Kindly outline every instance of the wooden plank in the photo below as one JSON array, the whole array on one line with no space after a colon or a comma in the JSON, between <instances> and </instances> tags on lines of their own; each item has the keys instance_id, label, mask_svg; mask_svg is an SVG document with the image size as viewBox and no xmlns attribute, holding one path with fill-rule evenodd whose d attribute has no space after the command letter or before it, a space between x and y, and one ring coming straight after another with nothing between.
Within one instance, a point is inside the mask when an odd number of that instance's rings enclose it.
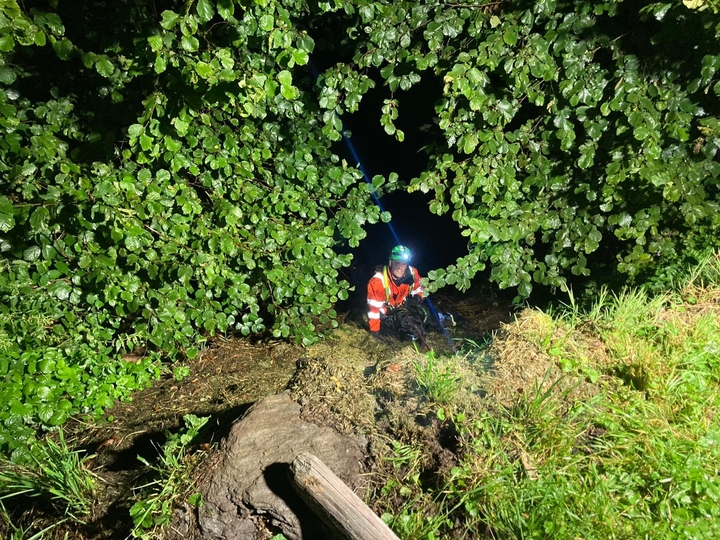
<instances>
[{"instance_id":1,"label":"wooden plank","mask_svg":"<svg viewBox=\"0 0 720 540\"><path fill-rule=\"evenodd\" d=\"M341 480L317 457L309 453L301 453L296 457L291 466L293 484L297 492L312 509L333 531L344 539L355 540L399 540L389 527Z\"/></svg>"}]
</instances>

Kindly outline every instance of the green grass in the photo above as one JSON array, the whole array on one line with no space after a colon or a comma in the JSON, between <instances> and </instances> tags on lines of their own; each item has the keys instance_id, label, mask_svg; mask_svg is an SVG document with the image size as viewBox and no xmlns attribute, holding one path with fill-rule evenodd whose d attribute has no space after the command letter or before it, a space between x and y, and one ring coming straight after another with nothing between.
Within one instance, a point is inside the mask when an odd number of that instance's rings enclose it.
<instances>
[{"instance_id":1,"label":"green grass","mask_svg":"<svg viewBox=\"0 0 720 540\"><path fill-rule=\"evenodd\" d=\"M440 404L447 404L452 400L458 385L461 381L460 377L454 372L452 363L447 360L440 362L436 359L434 351L429 351L423 360L414 363L415 377L418 387L421 392L430 402Z\"/></svg>"},{"instance_id":2,"label":"green grass","mask_svg":"<svg viewBox=\"0 0 720 540\"><path fill-rule=\"evenodd\" d=\"M33 526L26 526L16 525L2 503L0 501L0 532L4 532L6 540L41 540L44 538L51 538L50 533L57 527L66 521L71 518L65 518L59 521L56 521L37 532L33 534Z\"/></svg>"},{"instance_id":3,"label":"green grass","mask_svg":"<svg viewBox=\"0 0 720 540\"><path fill-rule=\"evenodd\" d=\"M574 302L553 313L526 312L523 337L560 369L561 378L550 380L550 371L510 402L502 404L489 395L480 409L463 411L463 421L455 424L461 439L457 466L444 476L441 487L422 487L399 475L386 484L379 501L386 506L385 518L401 538L424 539L449 538L565 539L720 538L720 301L718 259L704 263L679 292L655 297L636 289L615 295L603 290L595 304L584 311ZM417 370L418 383L431 401L453 409L454 390L447 374L440 375L436 366L448 361L429 356L426 364ZM403 441L396 441L396 448L404 449Z\"/></svg>"},{"instance_id":4,"label":"green grass","mask_svg":"<svg viewBox=\"0 0 720 540\"><path fill-rule=\"evenodd\" d=\"M70 450L65 441L62 430L59 430L58 443L48 438L33 445L30 452L31 459L29 463L20 465L4 459L0 460L0 501L21 496L45 498L63 514L80 523L90 514L95 494L95 477L84 465L92 456L81 456L79 451Z\"/></svg>"},{"instance_id":5,"label":"green grass","mask_svg":"<svg viewBox=\"0 0 720 540\"><path fill-rule=\"evenodd\" d=\"M145 539L156 538L171 521L173 508L178 500L184 499L194 506L202 504L200 493L196 490L192 476L192 472L198 454L192 456L187 453L188 446L207 422L210 417L199 417L189 414L183 417L185 427L180 432L168 435L168 439L159 451L159 461L153 464L138 455L138 458L145 466L152 479L144 485L139 487L137 498L130 511L134 526L131 532L131 537Z\"/></svg>"}]
</instances>

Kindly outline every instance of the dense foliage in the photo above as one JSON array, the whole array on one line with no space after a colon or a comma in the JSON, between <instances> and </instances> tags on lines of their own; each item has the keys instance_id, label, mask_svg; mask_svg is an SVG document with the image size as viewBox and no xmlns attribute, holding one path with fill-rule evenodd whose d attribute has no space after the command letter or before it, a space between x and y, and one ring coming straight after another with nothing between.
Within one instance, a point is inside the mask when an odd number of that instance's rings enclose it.
<instances>
[{"instance_id":1,"label":"dense foliage","mask_svg":"<svg viewBox=\"0 0 720 540\"><path fill-rule=\"evenodd\" d=\"M336 248L359 245L365 224L384 219L370 196L399 186L394 176L363 183L361 171L338 158L332 145L342 138L341 116L356 112L363 95L376 86L388 88L380 119L387 133L403 141L403 92L420 83L441 81L428 169L407 188L435 194L431 211L451 214L469 240L468 253L451 266L431 273L435 288L451 283L462 289L489 263L492 281L528 296L534 282L558 287L570 276L602 272L652 275L716 245L718 221L718 17L701 2L640 4L633 2L515 2L469 3L354 1L305 2L290 0L155 2L9 2L0 4L0 253L0 348L0 398L6 405L0 416L10 434L19 426L55 425L77 411L97 411L157 373L150 358L138 364L119 361L119 353L141 350L194 355L203 335L218 333L269 334L310 343L320 329L335 326L333 304L346 297L349 286L337 273L351 261ZM312 53L330 67L315 78L308 66ZM1 445L22 440L10 435Z\"/></svg>"},{"instance_id":2,"label":"dense foliage","mask_svg":"<svg viewBox=\"0 0 720 540\"><path fill-rule=\"evenodd\" d=\"M718 109L720 53L718 41L720 19L712 10L690 11L682 3L592 2L545 1L488 4L420 2L369 3L360 7L351 28L353 61L326 73L326 81L348 80L348 75L376 67L391 92L382 121L388 133L402 138L397 118L402 116L402 91L426 80L442 80L444 87L435 105L437 127L428 170L412 181L410 189L434 193L431 209L438 214L450 212L469 239L469 252L450 268L430 273L437 287L450 283L466 289L477 272L490 265L491 279L504 287L517 287L521 296L529 295L533 283L562 287L570 276L590 276L592 272L659 278L668 269L718 245Z\"/></svg>"},{"instance_id":3,"label":"dense foliage","mask_svg":"<svg viewBox=\"0 0 720 540\"><path fill-rule=\"evenodd\" d=\"M357 171L339 160L329 149L341 126L336 116L321 123L309 73L296 67L307 64L314 40L294 26L290 11L277 4L258 3L251 7L203 0L188 6L168 2L165 7L132 2L76 4L60 2L53 13L46 4L24 10L15 2L3 3L1 18L0 117L3 128L0 157L3 185L0 207L3 312L2 419L9 432L5 443L21 440L13 426L27 423L56 425L75 412L103 407L147 379L148 364L126 364L113 357L138 348L195 355L202 333L237 331L244 335L266 332L310 342L318 326L333 326L335 301L347 297L348 283L338 280L338 270L351 259L332 250L341 241L357 246L366 221L375 222L381 217ZM96 380L104 389L93 391Z\"/></svg>"}]
</instances>

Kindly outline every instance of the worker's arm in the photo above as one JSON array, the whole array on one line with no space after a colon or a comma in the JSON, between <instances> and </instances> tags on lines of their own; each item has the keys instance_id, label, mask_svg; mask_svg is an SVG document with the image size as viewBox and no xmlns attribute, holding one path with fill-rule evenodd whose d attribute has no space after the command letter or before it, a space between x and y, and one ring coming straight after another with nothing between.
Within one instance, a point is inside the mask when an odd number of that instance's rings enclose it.
<instances>
[{"instance_id":1,"label":"worker's arm","mask_svg":"<svg viewBox=\"0 0 720 540\"><path fill-rule=\"evenodd\" d=\"M419 273L417 269L411 266L411 270L413 274L413 287L410 293L412 297L418 296L419 298L424 299L425 297L423 288L421 284L421 279Z\"/></svg>"},{"instance_id":2,"label":"worker's arm","mask_svg":"<svg viewBox=\"0 0 720 540\"><path fill-rule=\"evenodd\" d=\"M368 293L367 297L369 328L370 332L379 332L381 328L381 316L386 312L385 301L385 292L381 275L377 273L368 283Z\"/></svg>"}]
</instances>

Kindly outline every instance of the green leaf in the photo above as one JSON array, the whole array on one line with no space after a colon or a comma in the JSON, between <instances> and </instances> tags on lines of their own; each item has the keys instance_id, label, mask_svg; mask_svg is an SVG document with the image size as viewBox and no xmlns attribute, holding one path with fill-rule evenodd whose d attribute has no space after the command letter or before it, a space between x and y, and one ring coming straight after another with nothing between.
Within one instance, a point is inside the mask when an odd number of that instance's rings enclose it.
<instances>
[{"instance_id":1,"label":"green leaf","mask_svg":"<svg viewBox=\"0 0 720 540\"><path fill-rule=\"evenodd\" d=\"M306 65L309 61L309 54L305 50L299 49L295 49L292 53L292 57L295 63L299 65Z\"/></svg>"},{"instance_id":2,"label":"green leaf","mask_svg":"<svg viewBox=\"0 0 720 540\"><path fill-rule=\"evenodd\" d=\"M67 60L71 57L74 47L72 43L66 37L61 40L53 42L53 48L59 58L63 60Z\"/></svg>"},{"instance_id":3,"label":"green leaf","mask_svg":"<svg viewBox=\"0 0 720 540\"><path fill-rule=\"evenodd\" d=\"M215 9L211 0L198 0L197 6L197 10L198 18L201 22L206 22L212 19L215 13Z\"/></svg>"},{"instance_id":4,"label":"green leaf","mask_svg":"<svg viewBox=\"0 0 720 540\"><path fill-rule=\"evenodd\" d=\"M140 124L132 124L128 129L128 133L131 138L136 138L140 136L144 131L144 126Z\"/></svg>"},{"instance_id":5,"label":"green leaf","mask_svg":"<svg viewBox=\"0 0 720 540\"><path fill-rule=\"evenodd\" d=\"M159 74L164 72L165 71L167 66L166 63L164 56L160 55L158 55L155 62L154 67L155 72Z\"/></svg>"},{"instance_id":6,"label":"green leaf","mask_svg":"<svg viewBox=\"0 0 720 540\"><path fill-rule=\"evenodd\" d=\"M69 415L66 411L58 410L54 410L52 416L47 420L47 424L54 426L58 426L66 422L69 416Z\"/></svg>"},{"instance_id":7,"label":"green leaf","mask_svg":"<svg viewBox=\"0 0 720 540\"><path fill-rule=\"evenodd\" d=\"M641 141L645 139L649 136L649 131L644 125L640 125L633 129L633 135L637 140L641 140Z\"/></svg>"},{"instance_id":8,"label":"green leaf","mask_svg":"<svg viewBox=\"0 0 720 540\"><path fill-rule=\"evenodd\" d=\"M193 36L183 36L181 42L182 48L188 52L196 52L199 47L199 43L198 39Z\"/></svg>"},{"instance_id":9,"label":"green leaf","mask_svg":"<svg viewBox=\"0 0 720 540\"><path fill-rule=\"evenodd\" d=\"M37 232L44 230L49 216L49 213L46 207L42 206L36 209L32 214L30 218L30 223L33 229Z\"/></svg>"},{"instance_id":10,"label":"green leaf","mask_svg":"<svg viewBox=\"0 0 720 540\"><path fill-rule=\"evenodd\" d=\"M0 36L0 52L8 52L13 50L15 43L13 38L11 34L5 34Z\"/></svg>"},{"instance_id":11,"label":"green leaf","mask_svg":"<svg viewBox=\"0 0 720 540\"><path fill-rule=\"evenodd\" d=\"M13 84L17 76L14 70L6 66L0 66L0 82L4 84L9 85Z\"/></svg>"},{"instance_id":12,"label":"green leaf","mask_svg":"<svg viewBox=\"0 0 720 540\"><path fill-rule=\"evenodd\" d=\"M309 53L313 52L315 45L314 41L309 35L305 34L297 37L297 43L299 48Z\"/></svg>"},{"instance_id":13,"label":"green leaf","mask_svg":"<svg viewBox=\"0 0 720 540\"><path fill-rule=\"evenodd\" d=\"M141 250L143 246L140 236L133 236L127 235L124 241L125 246L128 250L133 252Z\"/></svg>"},{"instance_id":14,"label":"green leaf","mask_svg":"<svg viewBox=\"0 0 720 540\"><path fill-rule=\"evenodd\" d=\"M172 29L180 20L181 16L171 10L166 10L161 13L162 19L160 23L162 27L168 30Z\"/></svg>"},{"instance_id":15,"label":"green leaf","mask_svg":"<svg viewBox=\"0 0 720 540\"><path fill-rule=\"evenodd\" d=\"M143 132L141 136L140 137L140 144L143 151L149 151L152 147L153 143L153 139L144 132Z\"/></svg>"},{"instance_id":16,"label":"green leaf","mask_svg":"<svg viewBox=\"0 0 720 540\"><path fill-rule=\"evenodd\" d=\"M148 42L150 45L152 50L156 52L161 50L163 46L163 41L161 36L159 35L152 35L147 38Z\"/></svg>"},{"instance_id":17,"label":"green leaf","mask_svg":"<svg viewBox=\"0 0 720 540\"><path fill-rule=\"evenodd\" d=\"M218 0L217 4L217 8L218 14L225 20L227 20L234 15L234 0Z\"/></svg>"},{"instance_id":18,"label":"green leaf","mask_svg":"<svg viewBox=\"0 0 720 540\"><path fill-rule=\"evenodd\" d=\"M503 33L503 40L508 46L513 46L517 43L518 39L518 26L511 26Z\"/></svg>"},{"instance_id":19,"label":"green leaf","mask_svg":"<svg viewBox=\"0 0 720 540\"><path fill-rule=\"evenodd\" d=\"M274 27L274 17L269 14L265 14L260 17L259 22L259 28L264 31L267 32L271 31Z\"/></svg>"},{"instance_id":20,"label":"green leaf","mask_svg":"<svg viewBox=\"0 0 720 540\"><path fill-rule=\"evenodd\" d=\"M184 121L179 118L173 118L172 123L175 127L179 135L184 136L186 135L189 128L189 123Z\"/></svg>"},{"instance_id":21,"label":"green leaf","mask_svg":"<svg viewBox=\"0 0 720 540\"><path fill-rule=\"evenodd\" d=\"M171 178L171 176L170 172L165 169L159 169L156 173L155 177L158 183L161 184L168 182Z\"/></svg>"},{"instance_id":22,"label":"green leaf","mask_svg":"<svg viewBox=\"0 0 720 540\"><path fill-rule=\"evenodd\" d=\"M298 96L298 92L296 88L292 86L281 86L281 94L285 99L289 100L293 100L297 98Z\"/></svg>"},{"instance_id":23,"label":"green leaf","mask_svg":"<svg viewBox=\"0 0 720 540\"><path fill-rule=\"evenodd\" d=\"M27 248L23 251L23 260L31 262L37 260L41 254L41 248L35 245Z\"/></svg>"},{"instance_id":24,"label":"green leaf","mask_svg":"<svg viewBox=\"0 0 720 540\"><path fill-rule=\"evenodd\" d=\"M55 13L50 12L43 15L48 27L53 34L57 36L64 34L65 28L60 17Z\"/></svg>"},{"instance_id":25,"label":"green leaf","mask_svg":"<svg viewBox=\"0 0 720 540\"><path fill-rule=\"evenodd\" d=\"M10 200L6 197L0 196L0 231L4 232L8 232L15 226L15 222L14 218L15 210Z\"/></svg>"},{"instance_id":26,"label":"green leaf","mask_svg":"<svg viewBox=\"0 0 720 540\"><path fill-rule=\"evenodd\" d=\"M464 141L463 150L466 154L470 154L474 151L477 146L478 142L477 134L474 132L464 135Z\"/></svg>"},{"instance_id":27,"label":"green leaf","mask_svg":"<svg viewBox=\"0 0 720 540\"><path fill-rule=\"evenodd\" d=\"M578 159L578 167L581 169L587 169L591 167L594 163L594 158L593 160L594 155L590 154L582 154Z\"/></svg>"},{"instance_id":28,"label":"green leaf","mask_svg":"<svg viewBox=\"0 0 720 540\"><path fill-rule=\"evenodd\" d=\"M66 281L62 280L58 280L48 287L48 291L62 301L67 300L70 296L72 288Z\"/></svg>"},{"instance_id":29,"label":"green leaf","mask_svg":"<svg viewBox=\"0 0 720 540\"><path fill-rule=\"evenodd\" d=\"M113 73L115 68L111 62L107 58L103 58L95 63L95 68L97 72L105 78L109 78Z\"/></svg>"},{"instance_id":30,"label":"green leaf","mask_svg":"<svg viewBox=\"0 0 720 540\"><path fill-rule=\"evenodd\" d=\"M529 297L532 291L532 284L529 282L521 282L518 286L518 293L521 298L525 298Z\"/></svg>"},{"instance_id":31,"label":"green leaf","mask_svg":"<svg viewBox=\"0 0 720 540\"><path fill-rule=\"evenodd\" d=\"M55 412L54 407L50 404L44 404L38 406L38 418L43 422L47 424L50 420Z\"/></svg>"},{"instance_id":32,"label":"green leaf","mask_svg":"<svg viewBox=\"0 0 720 540\"><path fill-rule=\"evenodd\" d=\"M283 70L278 73L277 78L281 85L285 86L289 86L292 85L292 77L291 73L287 70Z\"/></svg>"},{"instance_id":33,"label":"green leaf","mask_svg":"<svg viewBox=\"0 0 720 540\"><path fill-rule=\"evenodd\" d=\"M195 64L195 70L202 78L207 79L211 78L214 74L213 67L209 64L205 62L200 61Z\"/></svg>"}]
</instances>

